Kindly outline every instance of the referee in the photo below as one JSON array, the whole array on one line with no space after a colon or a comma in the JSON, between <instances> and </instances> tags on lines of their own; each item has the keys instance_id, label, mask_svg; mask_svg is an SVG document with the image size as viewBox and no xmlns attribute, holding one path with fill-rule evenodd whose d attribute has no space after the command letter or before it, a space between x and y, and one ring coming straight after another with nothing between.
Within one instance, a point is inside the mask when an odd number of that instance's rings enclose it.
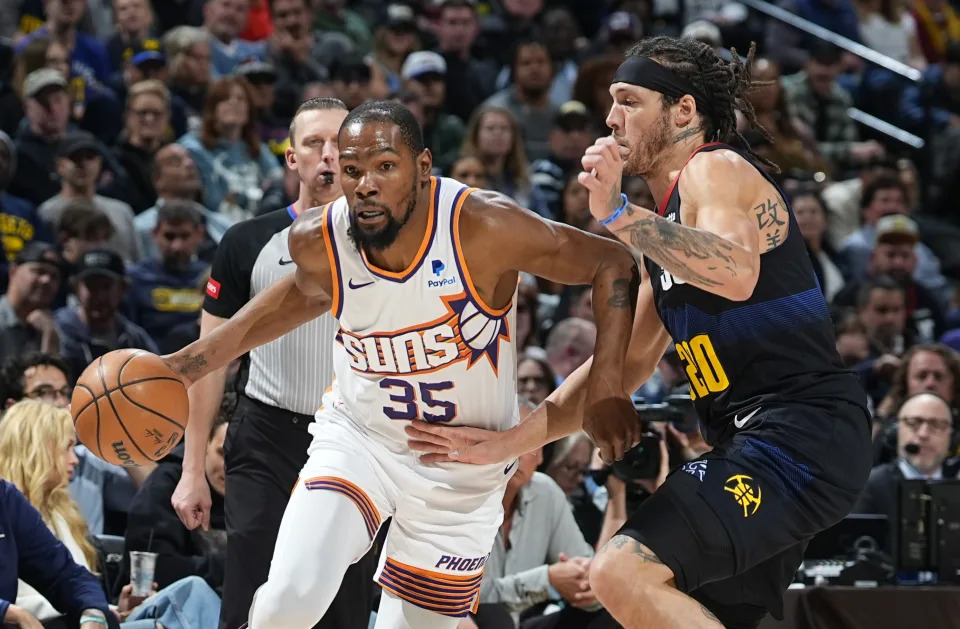
<instances>
[{"instance_id":1,"label":"referee","mask_svg":"<svg viewBox=\"0 0 960 629\"><path fill-rule=\"evenodd\" d=\"M311 437L307 429L320 405L323 392L333 380L332 349L337 328L335 320L329 313L248 354L248 379L239 389L238 404L225 441L227 551L220 624L223 629L236 629L246 622L255 591L267 578L278 531L290 493L306 460ZM314 98L300 105L290 126L290 146L285 153L288 166L300 175L300 198L292 205L237 224L225 233L216 252L201 317L201 336L208 334L240 310L253 296L293 270L287 245L289 228L301 211L328 203L343 195L339 182L337 135L348 110L342 101L330 98ZM211 498L204 472L204 450L226 383L226 369L218 370L194 385L189 391L190 411L182 476L171 502L188 529L209 527ZM317 627L327 629L366 629L371 611L376 555L371 552L348 570L335 600ZM323 557L317 557L317 570L323 570Z\"/></svg>"}]
</instances>

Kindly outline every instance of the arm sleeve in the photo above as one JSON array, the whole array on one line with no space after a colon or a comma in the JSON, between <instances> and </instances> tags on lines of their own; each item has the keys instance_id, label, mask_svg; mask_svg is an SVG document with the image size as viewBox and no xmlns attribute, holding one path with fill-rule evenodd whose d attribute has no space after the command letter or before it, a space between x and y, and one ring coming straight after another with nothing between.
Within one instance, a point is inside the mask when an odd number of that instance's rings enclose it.
<instances>
[{"instance_id":1,"label":"arm sleeve","mask_svg":"<svg viewBox=\"0 0 960 629\"><path fill-rule=\"evenodd\" d=\"M99 609L109 616L110 612L105 595L94 575L74 561L68 550L53 534L43 522L38 511L17 490L5 483L2 491L11 494L5 502L11 509L11 519L19 552L18 560L19 576L27 583L33 586L59 610L71 616L78 616L85 609Z\"/></svg>"},{"instance_id":2,"label":"arm sleeve","mask_svg":"<svg viewBox=\"0 0 960 629\"><path fill-rule=\"evenodd\" d=\"M228 229L217 248L211 270L211 275L205 294L203 309L210 314L227 319L231 317L249 301L250 297L252 269L259 251L246 235L248 224L241 223Z\"/></svg>"}]
</instances>

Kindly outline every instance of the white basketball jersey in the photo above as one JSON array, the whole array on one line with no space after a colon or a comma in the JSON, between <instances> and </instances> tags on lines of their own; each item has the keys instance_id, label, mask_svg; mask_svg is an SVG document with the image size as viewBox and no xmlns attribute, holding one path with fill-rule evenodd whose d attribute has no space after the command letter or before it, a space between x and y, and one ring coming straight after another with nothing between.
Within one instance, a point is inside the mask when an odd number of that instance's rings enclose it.
<instances>
[{"instance_id":1,"label":"white basketball jersey","mask_svg":"<svg viewBox=\"0 0 960 629\"><path fill-rule=\"evenodd\" d=\"M449 178L432 178L431 205L426 234L415 258L406 270L396 273L378 268L357 250L349 236L349 209L344 196L325 209L323 221L324 237L334 276L333 315L340 321L334 349L334 406L347 411L363 430L395 452L408 451L404 429L409 420L415 419L503 431L518 423L514 298L501 310L490 309L477 294L464 261L458 233L459 211L472 189Z\"/></svg>"}]
</instances>

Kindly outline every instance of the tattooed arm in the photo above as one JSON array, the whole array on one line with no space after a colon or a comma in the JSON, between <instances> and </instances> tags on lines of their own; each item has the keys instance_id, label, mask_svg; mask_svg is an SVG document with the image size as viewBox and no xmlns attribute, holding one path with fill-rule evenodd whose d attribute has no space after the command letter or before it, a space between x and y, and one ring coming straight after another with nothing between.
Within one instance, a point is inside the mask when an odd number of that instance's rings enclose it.
<instances>
[{"instance_id":1,"label":"tattooed arm","mask_svg":"<svg viewBox=\"0 0 960 629\"><path fill-rule=\"evenodd\" d=\"M297 266L295 271L276 281L252 299L230 319L217 326L215 330L179 351L163 358L188 386L253 349L278 338L330 310L334 291L333 279L321 230L321 213L319 207L301 213L289 234L289 246L291 257Z\"/></svg>"},{"instance_id":2,"label":"tattooed arm","mask_svg":"<svg viewBox=\"0 0 960 629\"><path fill-rule=\"evenodd\" d=\"M775 189L745 159L730 151L719 150L696 155L685 167L678 183L682 217L695 217L694 225L681 225L630 203L622 216L608 226L619 238L653 260L677 279L734 301L746 300L751 296L759 276L760 254L785 240L788 225L784 206Z\"/></svg>"}]
</instances>

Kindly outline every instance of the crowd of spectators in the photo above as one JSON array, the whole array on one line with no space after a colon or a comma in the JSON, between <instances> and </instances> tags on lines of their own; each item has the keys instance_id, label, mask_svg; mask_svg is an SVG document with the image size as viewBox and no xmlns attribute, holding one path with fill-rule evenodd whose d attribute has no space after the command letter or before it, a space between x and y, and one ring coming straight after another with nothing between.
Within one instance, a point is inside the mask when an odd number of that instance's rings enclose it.
<instances>
[{"instance_id":1,"label":"crowd of spectators","mask_svg":"<svg viewBox=\"0 0 960 629\"><path fill-rule=\"evenodd\" d=\"M400 3L357 0L5 0L0 9L0 400L7 409L0 425L0 527L26 522L45 531L29 559L43 564L22 570L18 589L0 569L0 621L33 617L75 627L81 614L98 610L118 620L182 626L164 614L172 599L199 614L224 583L223 428L231 413L229 394L207 449L206 473L215 500L209 529L187 531L169 504L181 472L178 451L149 469L113 468L75 443L64 408L85 365L120 347L172 353L197 338L209 263L227 227L295 201L300 183L284 162L290 120L301 101L320 96L339 98L352 108L370 99L396 99L411 109L422 126L437 174L505 193L543 217L609 237L590 215L586 191L576 180L584 150L607 130L610 80L627 46L643 37L661 34L699 38L727 58L758 42L752 77L765 83L748 96L768 136L739 125L755 151L781 167L773 174L791 205L823 291L834 313L838 350L846 366L859 373L875 412L876 466L858 510L891 515L898 479L955 477L959 468L956 417L960 400L960 215L955 205L960 180L960 16L945 0L780 0L780 7L923 73L915 83L775 20L722 0L425 0ZM656 478L627 482L602 467L585 435L575 435L522 458L504 499L506 520L484 575L480 615L462 627L610 627L585 580L591 556L626 517L626 508L657 487L667 470L709 449L698 434L659 424L664 464ZM588 288L560 286L525 275L517 297L518 394L538 404L591 355L596 337ZM157 595L143 603L117 587L129 566L120 566L119 581L107 579L97 543L121 536L125 549L158 551ZM673 351L636 396L652 404L684 390L684 365ZM922 151L854 121L848 113L854 106L923 139ZM627 178L622 188L635 204L656 205L643 180ZM75 589L51 588L51 570L66 571Z\"/></svg>"}]
</instances>

